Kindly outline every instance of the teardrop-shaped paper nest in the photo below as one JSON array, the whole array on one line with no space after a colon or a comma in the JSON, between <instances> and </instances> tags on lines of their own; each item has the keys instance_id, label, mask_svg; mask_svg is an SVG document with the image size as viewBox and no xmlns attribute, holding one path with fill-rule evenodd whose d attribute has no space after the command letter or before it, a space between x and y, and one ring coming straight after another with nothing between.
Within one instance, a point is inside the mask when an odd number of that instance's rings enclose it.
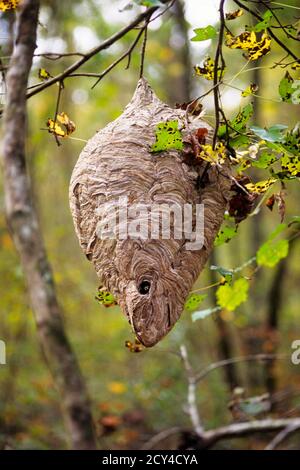
<instances>
[{"instance_id":1,"label":"teardrop-shaped paper nest","mask_svg":"<svg viewBox=\"0 0 300 470\"><path fill-rule=\"evenodd\" d=\"M142 78L138 83L134 96L120 117L95 134L84 148L73 171L70 187L70 204L76 231L82 248L88 259L92 261L102 285L115 296L128 319L138 339L146 346L152 346L168 333L183 311L184 304L193 284L203 268L212 249L213 242L223 220L230 180L226 175L226 167L222 173L211 165L205 176L205 184L199 189L199 180L207 163L185 163L183 151L174 149L155 153L150 151L156 137L156 127L159 123L177 120L184 136L192 130L205 127L212 136L212 130L206 122L198 118L189 123L189 129L186 128L186 112L180 109L172 109L157 98L146 80ZM149 208L154 204L200 204L204 204L204 246L197 250L186 250L188 239L130 239L100 239L98 235L99 225L107 220L107 203L113 209L120 197L127 197L128 204L143 203ZM150 292L140 294L140 286L146 280Z\"/></svg>"}]
</instances>

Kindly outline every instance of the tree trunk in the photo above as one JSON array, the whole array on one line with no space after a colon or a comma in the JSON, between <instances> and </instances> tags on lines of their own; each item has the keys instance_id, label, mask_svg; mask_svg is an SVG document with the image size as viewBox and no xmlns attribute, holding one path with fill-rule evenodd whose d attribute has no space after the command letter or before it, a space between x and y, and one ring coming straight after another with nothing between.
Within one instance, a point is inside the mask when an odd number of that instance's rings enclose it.
<instances>
[{"instance_id":1,"label":"tree trunk","mask_svg":"<svg viewBox=\"0 0 300 470\"><path fill-rule=\"evenodd\" d=\"M64 411L65 422L73 449L89 449L96 448L93 425L89 402L84 383L77 361L65 333L62 318L62 313L57 300L51 268L48 262L37 215L32 199L32 194L25 156L26 122L26 89L36 43L36 32L38 20L39 0L24 0L17 18L17 32L16 40L6 79L7 92L4 119L4 131L3 154L5 201L8 225L21 260L22 267L27 281L29 293L37 327L40 343L60 395Z\"/></svg>"}]
</instances>

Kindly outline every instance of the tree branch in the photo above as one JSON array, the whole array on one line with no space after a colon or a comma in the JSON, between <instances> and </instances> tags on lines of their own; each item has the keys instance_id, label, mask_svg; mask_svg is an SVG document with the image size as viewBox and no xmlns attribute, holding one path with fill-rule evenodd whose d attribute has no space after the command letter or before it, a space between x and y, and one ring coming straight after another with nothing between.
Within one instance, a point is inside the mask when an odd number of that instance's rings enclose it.
<instances>
[{"instance_id":1,"label":"tree branch","mask_svg":"<svg viewBox=\"0 0 300 470\"><path fill-rule=\"evenodd\" d=\"M40 343L57 387L64 411L65 422L74 449L91 449L96 447L91 413L83 379L75 356L65 334L61 311L57 300L51 268L48 261L41 234L38 218L32 199L30 181L26 164L25 151L26 129L26 88L31 67L33 54L36 47L36 31L38 22L39 0L23 0L17 19L17 37L6 79L7 91L4 119L3 163L4 173L5 206L8 225L20 257L22 266L27 282L32 307L35 317Z\"/></svg>"},{"instance_id":2,"label":"tree branch","mask_svg":"<svg viewBox=\"0 0 300 470\"><path fill-rule=\"evenodd\" d=\"M204 438L203 437L204 429L202 425L196 401L196 382L193 370L190 364L187 353L186 347L183 344L180 349L180 352L186 372L188 383L188 396L187 400L188 406L188 411L194 430L200 439Z\"/></svg>"},{"instance_id":3,"label":"tree branch","mask_svg":"<svg viewBox=\"0 0 300 470\"><path fill-rule=\"evenodd\" d=\"M247 422L235 423L210 430L206 430L201 422L198 408L196 402L196 388L197 382L206 376L210 371L229 363L238 362L242 360L268 360L275 357L271 354L263 354L234 358L216 363L210 365L199 374L195 374L188 358L187 351L185 346L181 346L180 352L186 372L188 381L188 411L193 429L200 440L197 448L202 449L208 449L221 440L240 437L260 432L269 432L282 431L269 445L270 449L277 445L290 434L300 429L300 418L293 418L277 419L269 418ZM155 444L157 444L159 434L155 440ZM164 437L163 431L161 434ZM168 430L166 432L168 436Z\"/></svg>"},{"instance_id":4,"label":"tree branch","mask_svg":"<svg viewBox=\"0 0 300 470\"><path fill-rule=\"evenodd\" d=\"M152 15L159 7L151 7L139 15L130 23L119 31L85 54L61 73L54 77L42 83L33 90L27 93L27 99L58 82L62 81L74 72L91 58L100 52L108 48L133 29L138 25L145 19Z\"/></svg>"},{"instance_id":5,"label":"tree branch","mask_svg":"<svg viewBox=\"0 0 300 470\"><path fill-rule=\"evenodd\" d=\"M205 432L204 434L205 448L211 447L213 445L217 442L221 440L232 438L241 437L251 434L261 432L272 432L284 429L293 427L293 431L300 429L300 418L277 419L267 418L269 419L257 420L249 422L236 423Z\"/></svg>"},{"instance_id":6,"label":"tree branch","mask_svg":"<svg viewBox=\"0 0 300 470\"><path fill-rule=\"evenodd\" d=\"M299 59L272 31L271 28L267 28L267 30L269 34L281 48L285 50L288 54L296 60L298 60ZM238 0L233 0L240 8L244 9L250 13L253 16L260 21L263 21L263 18L250 8L246 6L241 2Z\"/></svg>"},{"instance_id":7,"label":"tree branch","mask_svg":"<svg viewBox=\"0 0 300 470\"><path fill-rule=\"evenodd\" d=\"M230 364L233 364L241 362L245 362L262 361L260 362L272 361L275 359L281 359L286 357L286 355L272 354L255 354L257 355L252 355L237 357L232 358L219 361L211 364L201 371L195 375L196 382L203 380L209 373L221 367L225 367Z\"/></svg>"}]
</instances>

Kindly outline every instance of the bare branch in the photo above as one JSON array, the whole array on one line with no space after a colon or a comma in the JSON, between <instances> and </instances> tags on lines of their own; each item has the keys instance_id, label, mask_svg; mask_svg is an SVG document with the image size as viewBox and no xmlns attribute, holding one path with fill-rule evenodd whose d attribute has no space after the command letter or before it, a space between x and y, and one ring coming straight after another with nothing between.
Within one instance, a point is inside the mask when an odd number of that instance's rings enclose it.
<instances>
[{"instance_id":1,"label":"bare branch","mask_svg":"<svg viewBox=\"0 0 300 470\"><path fill-rule=\"evenodd\" d=\"M102 73L98 75L98 80L93 84L92 89L100 82L105 75L106 75L116 66L123 60L128 56L128 60L126 68L129 68L130 63L131 59L131 55L134 49L138 43L140 38L145 30L146 26L142 27L144 28L141 28L135 39L130 47L117 59L105 69ZM74 74L70 75L74 77Z\"/></svg>"},{"instance_id":2,"label":"bare branch","mask_svg":"<svg viewBox=\"0 0 300 470\"><path fill-rule=\"evenodd\" d=\"M155 435L141 447L141 450L150 450L152 449L161 442L170 437L179 433L183 431L183 429L179 427L173 427L162 431Z\"/></svg>"},{"instance_id":3,"label":"bare branch","mask_svg":"<svg viewBox=\"0 0 300 470\"><path fill-rule=\"evenodd\" d=\"M197 406L196 399L196 381L193 370L189 361L186 347L183 344L180 349L181 356L186 371L188 383L188 398L187 396L188 411L194 430L201 440L202 439L204 431Z\"/></svg>"},{"instance_id":4,"label":"bare branch","mask_svg":"<svg viewBox=\"0 0 300 470\"><path fill-rule=\"evenodd\" d=\"M275 450L276 447L280 444L289 436L300 429L300 425L294 424L289 424L286 428L282 429L282 431L276 435L272 441L266 446L265 450Z\"/></svg>"},{"instance_id":5,"label":"bare branch","mask_svg":"<svg viewBox=\"0 0 300 470\"><path fill-rule=\"evenodd\" d=\"M26 278L40 342L49 367L51 371L60 396L64 412L65 421L71 440L73 449L91 449L96 447L92 419L87 394L77 361L64 330L61 312L57 299L51 268L48 262L42 238L37 215L32 199L30 181L28 174L25 155L26 123L26 89L36 43L36 30L38 22L39 0L24 0L18 14L17 31L16 41L6 79L7 93L4 117L4 127L3 156L5 203L7 221L17 249Z\"/></svg>"},{"instance_id":6,"label":"bare branch","mask_svg":"<svg viewBox=\"0 0 300 470\"><path fill-rule=\"evenodd\" d=\"M269 432L276 431L290 427L300 429L300 418L276 419L269 418L262 420L257 420L249 422L236 423L205 432L204 436L206 443L206 447L210 447L220 440L232 438L241 437L251 434L261 432Z\"/></svg>"},{"instance_id":7,"label":"bare branch","mask_svg":"<svg viewBox=\"0 0 300 470\"><path fill-rule=\"evenodd\" d=\"M63 80L74 72L91 58L100 52L108 48L133 29L138 25L145 19L152 15L159 7L151 7L139 15L130 23L119 31L85 54L61 73L54 77L42 83L34 89L27 94L27 99L58 82Z\"/></svg>"},{"instance_id":8,"label":"bare branch","mask_svg":"<svg viewBox=\"0 0 300 470\"><path fill-rule=\"evenodd\" d=\"M216 362L211 364L201 371L195 375L195 379L197 383L202 380L211 372L221 367L225 367L229 364L232 364L242 362L250 362L254 361L261 362L272 361L275 359L282 359L288 356L284 354L281 355L277 354L255 354L257 355L252 355L236 357Z\"/></svg>"}]
</instances>

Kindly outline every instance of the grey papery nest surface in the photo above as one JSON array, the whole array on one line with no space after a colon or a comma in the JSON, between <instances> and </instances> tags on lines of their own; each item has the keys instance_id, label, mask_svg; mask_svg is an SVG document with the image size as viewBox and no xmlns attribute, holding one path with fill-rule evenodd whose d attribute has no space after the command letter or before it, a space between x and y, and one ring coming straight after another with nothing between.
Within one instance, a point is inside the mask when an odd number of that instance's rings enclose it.
<instances>
[{"instance_id":1,"label":"grey papery nest surface","mask_svg":"<svg viewBox=\"0 0 300 470\"><path fill-rule=\"evenodd\" d=\"M167 334L179 318L190 290L203 268L212 249L213 243L224 217L230 180L226 175L226 168L220 173L216 167L210 166L205 179L205 186L199 189L198 183L206 165L204 161L200 164L188 164L184 162L184 153L176 149L155 153L150 152L151 145L155 142L155 130L158 123L177 120L183 136L192 130L205 127L212 133L210 126L199 118L192 120L186 130L186 112L180 109L173 109L158 99L145 79L141 78L138 83L134 96L120 117L95 134L89 141L81 153L73 172L70 185L70 204L76 230L82 249L94 266L102 285L115 296L139 340L146 346L153 346ZM175 240L171 228L171 239L100 239L97 234L100 227L106 224L113 211L107 213L107 204L114 208L118 203L120 197L127 197L128 207L139 202L150 208L154 204L178 204L181 208L185 204L204 204L204 246L197 250L186 249L190 239L184 238Z\"/></svg>"}]
</instances>

